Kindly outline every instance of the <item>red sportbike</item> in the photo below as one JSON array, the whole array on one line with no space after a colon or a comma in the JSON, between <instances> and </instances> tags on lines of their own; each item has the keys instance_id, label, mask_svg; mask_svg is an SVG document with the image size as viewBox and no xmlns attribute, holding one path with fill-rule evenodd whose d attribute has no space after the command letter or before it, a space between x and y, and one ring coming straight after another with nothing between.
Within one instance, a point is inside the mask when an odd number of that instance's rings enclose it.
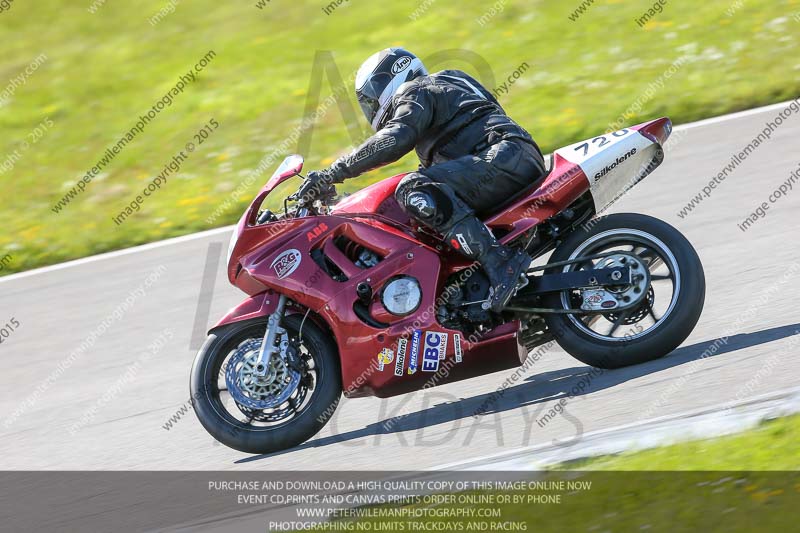
<instances>
[{"instance_id":1,"label":"red sportbike","mask_svg":"<svg viewBox=\"0 0 800 533\"><path fill-rule=\"evenodd\" d=\"M336 202L326 197L309 207L298 201L296 194L285 199L279 215L261 207L266 197L282 182L301 173L303 157L289 156L261 190L238 223L228 251L229 281L250 296L213 327L191 370L191 391L197 417L209 433L225 445L249 453L268 453L298 445L316 434L332 416L342 393L349 397L371 396L386 397L520 366L533 348L553 339L575 358L594 367L617 368L663 357L683 342L695 327L704 305L705 283L702 265L693 247L676 229L658 219L638 214L595 216L656 168L664 158L662 146L671 132L671 121L661 118L565 147L551 155L550 173L485 217L485 223L502 243L525 249L535 260L528 272L529 284L520 289L501 314L490 311L487 297L491 286L481 269L450 248L440 237L412 222L395 201L394 190L402 175L388 178Z\"/></svg>"}]
</instances>

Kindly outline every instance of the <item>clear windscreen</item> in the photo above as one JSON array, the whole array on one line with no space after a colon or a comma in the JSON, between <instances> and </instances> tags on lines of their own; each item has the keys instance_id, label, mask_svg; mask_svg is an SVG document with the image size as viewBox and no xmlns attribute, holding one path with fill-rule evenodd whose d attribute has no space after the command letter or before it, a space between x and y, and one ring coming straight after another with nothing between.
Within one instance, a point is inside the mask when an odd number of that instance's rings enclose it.
<instances>
[{"instance_id":1,"label":"clear windscreen","mask_svg":"<svg viewBox=\"0 0 800 533\"><path fill-rule=\"evenodd\" d=\"M271 176L270 181L275 180L299 173L302 168L305 159L300 154L294 154L285 158L281 164Z\"/></svg>"}]
</instances>

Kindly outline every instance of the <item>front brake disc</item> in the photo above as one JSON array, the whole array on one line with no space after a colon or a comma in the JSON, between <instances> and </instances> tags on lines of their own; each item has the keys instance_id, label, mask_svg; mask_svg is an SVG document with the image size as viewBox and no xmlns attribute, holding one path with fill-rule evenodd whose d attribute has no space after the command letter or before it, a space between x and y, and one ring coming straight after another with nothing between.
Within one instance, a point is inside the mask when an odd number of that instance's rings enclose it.
<instances>
[{"instance_id":1,"label":"front brake disc","mask_svg":"<svg viewBox=\"0 0 800 533\"><path fill-rule=\"evenodd\" d=\"M274 408L285 402L295 390L300 380L301 374L287 365L283 357L276 354L270 360L269 367L265 376L255 376L255 366L258 360L262 339L251 339L238 347L228 362L225 374L226 383L229 392L237 404L251 410L261 410Z\"/></svg>"}]
</instances>

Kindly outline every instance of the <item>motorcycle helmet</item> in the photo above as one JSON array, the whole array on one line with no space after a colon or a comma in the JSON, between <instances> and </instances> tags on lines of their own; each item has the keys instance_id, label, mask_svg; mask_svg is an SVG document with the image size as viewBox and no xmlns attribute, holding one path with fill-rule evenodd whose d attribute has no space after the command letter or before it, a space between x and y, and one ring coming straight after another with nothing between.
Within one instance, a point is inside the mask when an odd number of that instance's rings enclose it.
<instances>
[{"instance_id":1,"label":"motorcycle helmet","mask_svg":"<svg viewBox=\"0 0 800 533\"><path fill-rule=\"evenodd\" d=\"M368 121L375 131L380 130L388 119L388 111L392 98L402 84L417 77L427 75L427 71L421 61L413 54L402 48L394 47L382 50L369 57L361 66L356 74L355 87L358 101Z\"/></svg>"}]
</instances>

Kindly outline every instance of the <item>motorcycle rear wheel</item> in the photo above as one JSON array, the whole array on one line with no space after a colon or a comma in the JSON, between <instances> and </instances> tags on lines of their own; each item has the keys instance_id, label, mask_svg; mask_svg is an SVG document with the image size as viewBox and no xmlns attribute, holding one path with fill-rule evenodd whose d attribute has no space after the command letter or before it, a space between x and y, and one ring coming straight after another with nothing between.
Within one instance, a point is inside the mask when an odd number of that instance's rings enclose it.
<instances>
[{"instance_id":1,"label":"motorcycle rear wheel","mask_svg":"<svg viewBox=\"0 0 800 533\"><path fill-rule=\"evenodd\" d=\"M588 316L565 314L544 314L545 321L561 347L578 360L594 367L610 369L638 364L663 357L679 346L691 333L698 321L703 308L705 295L705 280L703 268L697 253L689 242L678 230L661 220L641 214L623 213L601 217L571 233L555 250L549 261L556 262L608 251L618 250L638 255L645 260L650 272L650 283L641 306L627 312ZM548 294L543 301L548 307L564 309L581 305L577 290ZM579 268L581 264L547 269L547 274ZM670 300L662 302L661 308L657 310L659 294L663 294L670 290Z\"/></svg>"}]
</instances>

